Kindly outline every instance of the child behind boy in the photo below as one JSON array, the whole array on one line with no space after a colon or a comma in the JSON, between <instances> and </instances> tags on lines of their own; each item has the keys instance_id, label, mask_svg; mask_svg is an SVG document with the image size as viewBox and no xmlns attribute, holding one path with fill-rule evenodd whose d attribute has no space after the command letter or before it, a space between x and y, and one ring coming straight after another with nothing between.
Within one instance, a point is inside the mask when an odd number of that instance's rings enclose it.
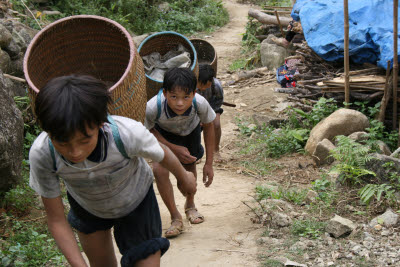
<instances>
[{"instance_id":1,"label":"child behind boy","mask_svg":"<svg viewBox=\"0 0 400 267\"><path fill-rule=\"evenodd\" d=\"M220 162L222 161L221 157L219 153L219 148L221 136L221 130L220 117L223 112L222 105L224 97L223 96L223 89L221 84L219 80L215 76L215 72L211 65L207 64L201 64L199 67L199 76L197 84L197 93L203 96L209 103L215 112L216 113L216 117L213 123L214 125L215 138L214 145L214 162Z\"/></svg>"},{"instance_id":2,"label":"child behind boy","mask_svg":"<svg viewBox=\"0 0 400 267\"><path fill-rule=\"evenodd\" d=\"M47 216L48 227L60 249L71 266L87 266L82 256L70 225L77 230L80 243L89 260L91 266L117 266L110 229L114 226L114 234L117 245L122 255L121 266L160 266L160 256L169 248L169 241L161 236L161 220L157 201L152 187L153 175L150 167L142 157L149 158L174 173L180 185L180 189L183 194L194 194L196 190L195 179L191 173L186 172L173 153L167 148L159 143L149 131L140 123L128 118L116 116L107 116L107 105L110 100L109 93L105 84L90 76L77 76L71 75L53 79L38 93L35 104L35 113L44 132L39 135L32 146L29 157L31 167L30 178L30 185L42 198ZM63 178L66 188L70 209L67 222L64 211L59 178Z\"/></svg>"},{"instance_id":3,"label":"child behind boy","mask_svg":"<svg viewBox=\"0 0 400 267\"><path fill-rule=\"evenodd\" d=\"M197 178L196 166L195 162L203 156L204 150L201 144L201 122L204 132L204 140L206 148L206 160L203 170L203 182L207 188L213 182L213 166L214 129L212 123L215 118L215 114L208 102L201 96L195 93L197 80L195 75L187 68L172 68L167 71L164 77L163 90L157 95L150 99L147 104L145 125L156 137L159 141L169 147L178 158L184 166L186 170L192 172ZM157 185L159 192L171 215L171 226L165 233L165 237L173 237L179 235L183 230L182 216L177 209L174 198L172 185L169 179L169 171L163 166L156 162L153 162L153 169ZM188 195L184 206L186 215L189 221L193 224L203 223L205 217L199 213L195 206L194 199L194 195Z\"/></svg>"}]
</instances>

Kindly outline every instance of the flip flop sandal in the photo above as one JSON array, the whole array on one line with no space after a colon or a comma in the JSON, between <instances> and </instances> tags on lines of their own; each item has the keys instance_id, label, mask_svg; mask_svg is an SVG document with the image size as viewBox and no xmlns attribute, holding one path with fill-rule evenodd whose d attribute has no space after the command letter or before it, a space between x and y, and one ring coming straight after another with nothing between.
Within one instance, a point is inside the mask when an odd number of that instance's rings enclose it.
<instances>
[{"instance_id":1,"label":"flip flop sandal","mask_svg":"<svg viewBox=\"0 0 400 267\"><path fill-rule=\"evenodd\" d=\"M170 238L175 237L181 234L184 230L184 228L183 221L179 219L175 219L171 221L171 225L165 232L165 236L166 238ZM179 222L182 224L179 226L172 225L173 221L174 222Z\"/></svg>"},{"instance_id":2,"label":"flip flop sandal","mask_svg":"<svg viewBox=\"0 0 400 267\"><path fill-rule=\"evenodd\" d=\"M204 222L204 216L199 213L197 209L198 208L188 208L184 210L187 218L191 224L199 224L203 222ZM189 215L188 212L189 211L193 211L191 210L196 211L197 214L193 214ZM194 222L197 220L196 219L200 219L202 220L198 222Z\"/></svg>"}]
</instances>

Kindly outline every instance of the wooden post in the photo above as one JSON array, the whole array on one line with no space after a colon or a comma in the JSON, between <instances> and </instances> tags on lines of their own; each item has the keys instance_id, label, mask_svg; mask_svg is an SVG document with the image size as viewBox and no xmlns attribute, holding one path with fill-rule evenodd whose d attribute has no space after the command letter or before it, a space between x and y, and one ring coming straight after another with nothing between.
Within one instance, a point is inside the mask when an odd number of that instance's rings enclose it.
<instances>
[{"instance_id":1,"label":"wooden post","mask_svg":"<svg viewBox=\"0 0 400 267\"><path fill-rule=\"evenodd\" d=\"M281 23L280 22L279 16L277 10L275 10L275 14L277 19L278 24L280 28L281 34L283 38L285 37L282 27Z\"/></svg>"},{"instance_id":2,"label":"wooden post","mask_svg":"<svg viewBox=\"0 0 400 267\"><path fill-rule=\"evenodd\" d=\"M397 125L397 93L398 83L397 85L398 79L398 54L397 56L398 51L397 47L398 43L397 41L398 37L398 0L394 0L393 3L393 9L394 7L393 14L393 63L393 122L392 120L393 125L393 129L396 129Z\"/></svg>"},{"instance_id":3,"label":"wooden post","mask_svg":"<svg viewBox=\"0 0 400 267\"><path fill-rule=\"evenodd\" d=\"M388 102L390 98L389 83L390 72L391 62L389 61L387 61L386 77L384 90L384 94L382 98L380 109L380 111L378 115L378 120L383 123L384 123L386 110Z\"/></svg>"},{"instance_id":4,"label":"wooden post","mask_svg":"<svg viewBox=\"0 0 400 267\"><path fill-rule=\"evenodd\" d=\"M350 102L350 96L349 75L349 26L348 5L348 0L344 0L344 59L345 79L345 105L348 106Z\"/></svg>"}]
</instances>

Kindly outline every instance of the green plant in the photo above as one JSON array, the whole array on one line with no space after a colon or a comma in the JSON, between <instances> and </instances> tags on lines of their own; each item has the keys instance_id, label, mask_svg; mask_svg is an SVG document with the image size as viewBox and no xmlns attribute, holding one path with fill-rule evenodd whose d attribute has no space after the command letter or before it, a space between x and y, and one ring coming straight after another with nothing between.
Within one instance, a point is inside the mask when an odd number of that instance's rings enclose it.
<instances>
[{"instance_id":1,"label":"green plant","mask_svg":"<svg viewBox=\"0 0 400 267\"><path fill-rule=\"evenodd\" d=\"M387 184L366 184L359 192L360 198L365 204L369 204L372 199L376 199L379 203L380 200L383 195L386 199L393 200L395 191L391 185Z\"/></svg>"},{"instance_id":2,"label":"green plant","mask_svg":"<svg viewBox=\"0 0 400 267\"><path fill-rule=\"evenodd\" d=\"M303 237L307 237L315 239L319 238L324 231L326 224L325 222L321 222L314 220L295 220L292 225L291 231L293 235L295 235Z\"/></svg>"},{"instance_id":3,"label":"green plant","mask_svg":"<svg viewBox=\"0 0 400 267\"><path fill-rule=\"evenodd\" d=\"M379 120L370 120L370 126L366 130L368 134L368 140L367 144L376 149L376 141L382 141L386 144L388 145L391 150L395 150L398 146L397 147L398 137L398 132L396 131L387 132L383 123L378 121Z\"/></svg>"},{"instance_id":4,"label":"green plant","mask_svg":"<svg viewBox=\"0 0 400 267\"><path fill-rule=\"evenodd\" d=\"M277 191L273 191L270 189L263 186L256 186L256 200L259 201L263 199L282 199L296 204L299 205L303 204L308 191L307 189L299 190L293 189L287 190L281 187L279 187Z\"/></svg>"},{"instance_id":5,"label":"green plant","mask_svg":"<svg viewBox=\"0 0 400 267\"><path fill-rule=\"evenodd\" d=\"M244 69L246 68L247 60L245 59L238 59L234 61L233 61L231 65L229 65L229 70L232 71L236 71L240 69Z\"/></svg>"}]
</instances>

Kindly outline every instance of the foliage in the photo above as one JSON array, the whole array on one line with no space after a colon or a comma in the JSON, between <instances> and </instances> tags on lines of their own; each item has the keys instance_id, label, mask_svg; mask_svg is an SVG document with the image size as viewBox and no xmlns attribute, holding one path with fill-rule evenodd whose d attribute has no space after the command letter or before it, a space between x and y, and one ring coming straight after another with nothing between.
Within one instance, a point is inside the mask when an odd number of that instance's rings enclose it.
<instances>
[{"instance_id":1,"label":"foliage","mask_svg":"<svg viewBox=\"0 0 400 267\"><path fill-rule=\"evenodd\" d=\"M233 61L231 65L229 66L229 70L231 71L235 71L241 69L245 69L246 67L247 60L245 59L238 59L234 61Z\"/></svg>"},{"instance_id":2,"label":"foliage","mask_svg":"<svg viewBox=\"0 0 400 267\"><path fill-rule=\"evenodd\" d=\"M390 132L387 132L382 122L372 119L374 120L370 120L370 127L366 129L366 130L368 134L368 145L370 145L373 149L377 143L375 142L379 140L382 141L389 146L389 147L392 151L396 149L398 146L397 147L398 137L398 132L394 130Z\"/></svg>"},{"instance_id":3,"label":"foliage","mask_svg":"<svg viewBox=\"0 0 400 267\"><path fill-rule=\"evenodd\" d=\"M313 191L314 189L318 194L318 199L322 201L326 207L329 207L335 200L337 196L337 192L335 186L335 184L330 181L323 174L322 179L318 179L312 182Z\"/></svg>"},{"instance_id":4,"label":"foliage","mask_svg":"<svg viewBox=\"0 0 400 267\"><path fill-rule=\"evenodd\" d=\"M258 29L262 24L256 20L252 19L249 19L247 23L245 28L245 32L242 37L242 53L247 53L251 52L255 50L259 50L259 46L260 42L256 37L256 33Z\"/></svg>"},{"instance_id":5,"label":"foliage","mask_svg":"<svg viewBox=\"0 0 400 267\"><path fill-rule=\"evenodd\" d=\"M383 194L387 199L393 199L394 197L394 193L395 191L391 185L387 184L366 184L359 192L360 198L364 203L369 204L371 200L376 199L378 202L381 201L381 198Z\"/></svg>"},{"instance_id":6,"label":"foliage","mask_svg":"<svg viewBox=\"0 0 400 267\"><path fill-rule=\"evenodd\" d=\"M30 223L24 223L17 221L15 221L12 227L12 233L15 233L5 242L3 242L0 252L1 264L3 266L24 266L28 267L35 266L41 267L42 266L46 266L50 263L54 266L62 266L65 260L61 253L58 249L53 239L49 235L49 233L40 233L37 229L41 226Z\"/></svg>"},{"instance_id":7,"label":"foliage","mask_svg":"<svg viewBox=\"0 0 400 267\"><path fill-rule=\"evenodd\" d=\"M292 225L292 227L291 231L293 235L295 235L303 237L307 237L315 239L319 238L324 231L326 224L325 222L319 222L315 220L295 220Z\"/></svg>"},{"instance_id":8,"label":"foliage","mask_svg":"<svg viewBox=\"0 0 400 267\"><path fill-rule=\"evenodd\" d=\"M282 199L286 201L294 203L298 205L302 205L303 204L308 191L307 189L302 190L290 189L285 189L281 187L279 187L277 191L273 191L270 189L263 186L256 186L256 200L259 201L263 199Z\"/></svg>"},{"instance_id":9,"label":"foliage","mask_svg":"<svg viewBox=\"0 0 400 267\"><path fill-rule=\"evenodd\" d=\"M139 34L151 32L172 30L182 33L193 33L193 32L210 30L215 26L222 26L228 22L229 16L221 1L209 0L194 0L190 1L182 0L168 0L163 3L164 7L158 6L163 1L133 0L87 0L83 1L79 0L52 0L49 8L61 12L62 16L56 16L48 19L57 19L68 16L83 14L104 16L121 24L129 30ZM25 1L34 7L38 5L32 1ZM17 7L19 7L17 0L11 0L15 2Z\"/></svg>"}]
</instances>

